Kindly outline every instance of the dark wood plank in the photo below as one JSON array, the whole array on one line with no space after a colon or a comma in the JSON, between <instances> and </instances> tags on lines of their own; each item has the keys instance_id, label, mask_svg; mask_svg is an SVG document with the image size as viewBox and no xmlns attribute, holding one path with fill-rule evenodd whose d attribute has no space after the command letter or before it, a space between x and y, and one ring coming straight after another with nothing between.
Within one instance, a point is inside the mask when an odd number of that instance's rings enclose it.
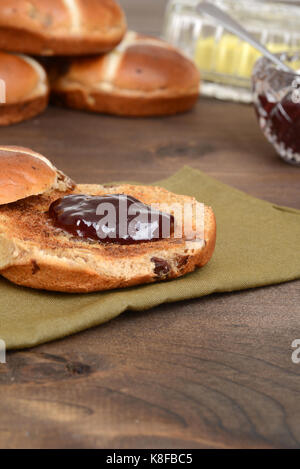
<instances>
[{"instance_id":1,"label":"dark wood plank","mask_svg":"<svg viewBox=\"0 0 300 469\"><path fill-rule=\"evenodd\" d=\"M299 281L288 284L239 293L216 295L198 300L163 306L141 313L128 312L110 323L63 340L25 351L8 353L8 365L0 365L0 447L119 448L150 447L165 448L299 447L300 436L299 415L300 411L299 386L300 366L291 362L291 342L299 336ZM28 146L44 153L76 180L82 182L101 182L113 180L132 180L152 182L171 174L186 163L251 194L273 202L300 208L300 170L282 163L261 134L251 107L230 103L201 99L194 111L185 115L161 119L124 119L86 114L51 108L42 116L27 123L0 130L1 143ZM144 32L157 33L161 30L164 1L123 0L131 27Z\"/></svg>"},{"instance_id":2,"label":"dark wood plank","mask_svg":"<svg viewBox=\"0 0 300 469\"><path fill-rule=\"evenodd\" d=\"M288 299L299 294L299 283L284 285L236 294L217 295L197 301L164 306L152 311L140 313L127 313L111 323L58 342L41 346L33 350L9 354L8 366L0 366L1 403L0 437L2 446L77 447L112 447L117 448L140 447L293 447L299 446L299 380L300 368L291 361L291 343L299 334L299 305Z\"/></svg>"}]
</instances>

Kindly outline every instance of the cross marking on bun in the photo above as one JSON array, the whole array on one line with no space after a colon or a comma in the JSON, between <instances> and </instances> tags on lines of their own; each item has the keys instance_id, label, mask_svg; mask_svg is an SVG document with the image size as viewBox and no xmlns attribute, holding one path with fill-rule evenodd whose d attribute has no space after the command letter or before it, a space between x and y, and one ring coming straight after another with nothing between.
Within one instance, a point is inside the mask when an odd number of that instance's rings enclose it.
<instances>
[{"instance_id":1,"label":"cross marking on bun","mask_svg":"<svg viewBox=\"0 0 300 469\"><path fill-rule=\"evenodd\" d=\"M76 0L64 0L64 2L66 6L69 10L71 18L71 31L74 33L79 33L81 29L80 11L77 4Z\"/></svg>"},{"instance_id":2,"label":"cross marking on bun","mask_svg":"<svg viewBox=\"0 0 300 469\"><path fill-rule=\"evenodd\" d=\"M131 47L135 45L144 46L153 46L171 50L174 49L168 43L154 37L149 37L140 35L133 31L128 31L121 43L112 51L106 55L105 60L105 64L103 67L103 74L102 81L96 85L104 90L111 90L115 87L113 84L116 78L120 64L121 64L123 57L127 50Z\"/></svg>"}]
</instances>

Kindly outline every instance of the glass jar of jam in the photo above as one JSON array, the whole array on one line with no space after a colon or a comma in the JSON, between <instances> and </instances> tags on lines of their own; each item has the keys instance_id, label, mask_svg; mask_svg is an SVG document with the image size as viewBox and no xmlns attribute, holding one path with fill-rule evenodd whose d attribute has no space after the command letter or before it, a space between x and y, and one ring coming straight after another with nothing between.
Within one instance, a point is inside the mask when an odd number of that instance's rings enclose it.
<instances>
[{"instance_id":1,"label":"glass jar of jam","mask_svg":"<svg viewBox=\"0 0 300 469\"><path fill-rule=\"evenodd\" d=\"M277 55L292 68L296 72L292 73L283 71L265 57L259 59L254 67L252 77L252 82L254 98L254 103L260 126L265 136L274 147L279 155L287 162L296 165L300 165L300 52L292 55L284 53Z\"/></svg>"}]
</instances>

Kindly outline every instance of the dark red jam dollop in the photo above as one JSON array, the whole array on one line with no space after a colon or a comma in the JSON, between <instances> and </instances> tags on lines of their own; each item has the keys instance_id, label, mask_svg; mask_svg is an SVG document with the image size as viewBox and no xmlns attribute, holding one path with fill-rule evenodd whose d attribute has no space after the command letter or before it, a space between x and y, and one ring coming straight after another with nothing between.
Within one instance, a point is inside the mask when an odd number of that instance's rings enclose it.
<instances>
[{"instance_id":1,"label":"dark red jam dollop","mask_svg":"<svg viewBox=\"0 0 300 469\"><path fill-rule=\"evenodd\" d=\"M169 238L174 231L174 218L171 214L163 213L148 205L146 205L133 197L123 194L112 194L110 195L97 196L81 195L69 195L59 199L52 203L49 209L49 214L55 226L63 230L76 237L103 243L132 244L144 242L155 241L165 238Z\"/></svg>"}]
</instances>

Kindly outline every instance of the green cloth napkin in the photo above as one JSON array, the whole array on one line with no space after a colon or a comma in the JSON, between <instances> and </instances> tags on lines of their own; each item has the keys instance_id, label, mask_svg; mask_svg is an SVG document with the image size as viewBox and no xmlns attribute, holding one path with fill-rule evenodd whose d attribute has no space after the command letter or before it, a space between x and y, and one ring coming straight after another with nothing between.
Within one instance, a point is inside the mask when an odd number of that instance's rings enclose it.
<instances>
[{"instance_id":1,"label":"green cloth napkin","mask_svg":"<svg viewBox=\"0 0 300 469\"><path fill-rule=\"evenodd\" d=\"M71 295L32 290L15 286L4 279L0 279L0 338L6 342L7 348L24 348L61 338L68 335L108 321L127 310L142 310L153 307L165 302L171 302L204 296L216 292L225 292L239 290L284 282L300 278L300 211L279 206L257 199L217 181L200 172L186 167L168 179L160 182L160 185L174 192L193 196L214 208L217 221L217 244L215 254L209 264L193 273L176 280L126 289L100 293Z\"/></svg>"}]
</instances>

